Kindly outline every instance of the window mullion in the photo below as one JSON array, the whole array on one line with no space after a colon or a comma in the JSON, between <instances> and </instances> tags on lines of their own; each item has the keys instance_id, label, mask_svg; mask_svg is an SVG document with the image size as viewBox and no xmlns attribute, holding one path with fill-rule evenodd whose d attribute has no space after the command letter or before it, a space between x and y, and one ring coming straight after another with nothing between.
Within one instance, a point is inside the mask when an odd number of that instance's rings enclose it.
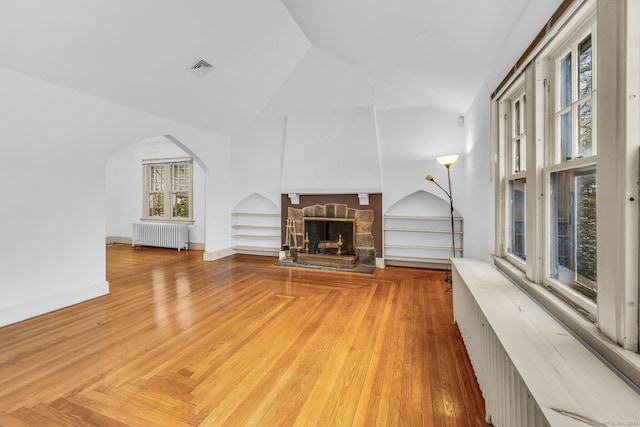
<instances>
[{"instance_id":1,"label":"window mullion","mask_svg":"<svg viewBox=\"0 0 640 427\"><path fill-rule=\"evenodd\" d=\"M174 174L172 164L167 164L169 165L165 165L165 176L168 178L165 181L164 193L165 195L165 219L169 220L173 219L173 203L172 198L173 194Z\"/></svg>"}]
</instances>

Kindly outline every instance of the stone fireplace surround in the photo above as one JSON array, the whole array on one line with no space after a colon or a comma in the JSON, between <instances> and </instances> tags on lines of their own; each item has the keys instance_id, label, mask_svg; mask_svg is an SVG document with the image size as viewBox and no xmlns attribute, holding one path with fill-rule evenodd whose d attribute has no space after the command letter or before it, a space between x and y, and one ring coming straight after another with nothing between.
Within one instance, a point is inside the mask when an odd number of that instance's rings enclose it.
<instances>
[{"instance_id":1,"label":"stone fireplace surround","mask_svg":"<svg viewBox=\"0 0 640 427\"><path fill-rule=\"evenodd\" d=\"M369 194L369 205L360 205L358 194L314 195L300 195L300 201L299 205L293 205L287 194L282 194L282 236L286 236L286 218L291 217L295 219L297 244L299 248L304 248L303 225L303 218L307 217L337 219L355 219L356 239L355 251L358 265L376 266L376 254L381 254L381 193Z\"/></svg>"}]
</instances>

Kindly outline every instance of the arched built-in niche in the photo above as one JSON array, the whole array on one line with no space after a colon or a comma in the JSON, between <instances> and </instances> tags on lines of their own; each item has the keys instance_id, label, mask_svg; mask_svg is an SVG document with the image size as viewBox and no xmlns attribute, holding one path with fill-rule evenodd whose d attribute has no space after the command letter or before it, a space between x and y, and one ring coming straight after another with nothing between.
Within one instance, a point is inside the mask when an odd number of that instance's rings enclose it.
<instances>
[{"instance_id":1,"label":"arched built-in niche","mask_svg":"<svg viewBox=\"0 0 640 427\"><path fill-rule=\"evenodd\" d=\"M452 247L450 204L446 201L425 190L421 190L408 195L394 203L384 214L384 256L386 264L435 268L445 268L453 254ZM463 257L463 217L454 209L454 225L455 257Z\"/></svg>"},{"instance_id":2,"label":"arched built-in niche","mask_svg":"<svg viewBox=\"0 0 640 427\"><path fill-rule=\"evenodd\" d=\"M258 193L254 193L240 201L232 210L232 236L233 248L236 253L277 256L281 246L281 239L280 208L270 200Z\"/></svg>"}]
</instances>

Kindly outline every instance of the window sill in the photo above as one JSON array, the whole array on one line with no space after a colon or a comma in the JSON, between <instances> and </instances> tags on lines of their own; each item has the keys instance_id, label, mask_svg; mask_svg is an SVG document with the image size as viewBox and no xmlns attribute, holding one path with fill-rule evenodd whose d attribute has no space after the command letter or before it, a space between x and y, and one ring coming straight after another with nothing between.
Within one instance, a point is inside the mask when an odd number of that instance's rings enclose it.
<instances>
[{"instance_id":1,"label":"window sill","mask_svg":"<svg viewBox=\"0 0 640 427\"><path fill-rule=\"evenodd\" d=\"M621 347L603 335L598 329L597 325L591 322L567 303L540 285L532 282L527 279L524 273L504 259L499 258L494 256L494 262L497 268L528 294L552 315L570 332L578 338L606 364L626 377L625 379L634 384L636 391L640 393L640 354Z\"/></svg>"}]
</instances>

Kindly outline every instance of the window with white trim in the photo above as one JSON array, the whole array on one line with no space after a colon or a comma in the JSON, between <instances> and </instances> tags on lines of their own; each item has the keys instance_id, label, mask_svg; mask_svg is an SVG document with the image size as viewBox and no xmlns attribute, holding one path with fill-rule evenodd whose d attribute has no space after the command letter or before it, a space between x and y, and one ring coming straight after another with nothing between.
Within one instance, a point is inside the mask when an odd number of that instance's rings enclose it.
<instances>
[{"instance_id":1,"label":"window with white trim","mask_svg":"<svg viewBox=\"0 0 640 427\"><path fill-rule=\"evenodd\" d=\"M143 201L143 220L150 220L172 222L193 222L193 172L192 158L172 158L170 159L155 159L143 160L143 186L144 190Z\"/></svg>"},{"instance_id":2,"label":"window with white trim","mask_svg":"<svg viewBox=\"0 0 640 427\"><path fill-rule=\"evenodd\" d=\"M546 271L546 283L577 305L595 315L592 304L584 301L583 296L594 303L597 299L597 255L596 222L597 154L594 127L596 113L594 100L596 96L594 50L595 23L590 23L547 58L551 68L549 75L554 76L551 82L551 111L552 137L545 147L548 162L545 168L545 181L547 185L549 217L548 267Z\"/></svg>"},{"instance_id":3,"label":"window with white trim","mask_svg":"<svg viewBox=\"0 0 640 427\"><path fill-rule=\"evenodd\" d=\"M523 269L526 258L526 168L527 134L526 117L527 103L523 76L516 81L499 102L499 113L501 120L500 133L501 137L504 167L504 174L502 187L504 192L504 223L502 242L506 241L506 248L505 255ZM505 246L504 242L501 246Z\"/></svg>"},{"instance_id":4,"label":"window with white trim","mask_svg":"<svg viewBox=\"0 0 640 427\"><path fill-rule=\"evenodd\" d=\"M496 265L610 363L640 386L640 297L639 190L638 153L640 149L640 101L640 31L631 24L640 22L640 2L610 2L603 8L597 0L574 0L561 6L543 30L492 95L497 130L496 183ZM526 163L525 171L516 169L518 133L511 132L517 119L515 103L522 94L526 94L524 127ZM514 217L518 218L519 183L524 183L525 257L516 256Z\"/></svg>"},{"instance_id":5,"label":"window with white trim","mask_svg":"<svg viewBox=\"0 0 640 427\"><path fill-rule=\"evenodd\" d=\"M498 239L499 254L521 270L531 279L541 282L592 318L596 318L597 284L596 194L597 145L595 135L596 98L597 94L595 76L595 14L591 11L583 22L568 26L504 91L498 100L499 128L499 142L500 202L497 214L501 234ZM529 138L534 132L541 143L530 145ZM527 93L536 93L533 100L528 99ZM527 248L533 251L534 256L527 256ZM544 212L542 221L535 217ZM537 206L528 206L528 201Z\"/></svg>"}]
</instances>

